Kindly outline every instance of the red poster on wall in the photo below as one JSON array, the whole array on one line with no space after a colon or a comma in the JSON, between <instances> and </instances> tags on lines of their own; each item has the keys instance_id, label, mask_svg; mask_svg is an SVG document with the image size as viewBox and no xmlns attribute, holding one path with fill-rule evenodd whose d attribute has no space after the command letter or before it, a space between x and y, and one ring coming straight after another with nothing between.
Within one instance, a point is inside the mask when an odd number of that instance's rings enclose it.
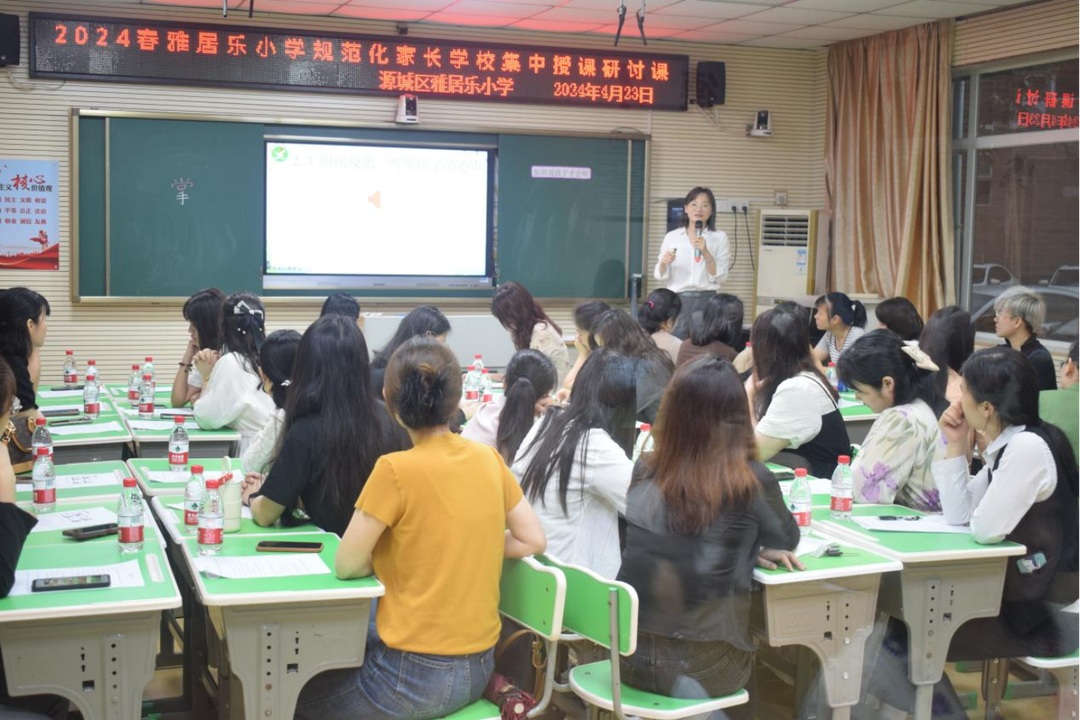
<instances>
[{"instance_id":1,"label":"red poster on wall","mask_svg":"<svg viewBox=\"0 0 1080 720\"><path fill-rule=\"evenodd\" d=\"M13 160L0 159L0 270L59 270L58 208L58 165L57 161Z\"/></svg>"}]
</instances>

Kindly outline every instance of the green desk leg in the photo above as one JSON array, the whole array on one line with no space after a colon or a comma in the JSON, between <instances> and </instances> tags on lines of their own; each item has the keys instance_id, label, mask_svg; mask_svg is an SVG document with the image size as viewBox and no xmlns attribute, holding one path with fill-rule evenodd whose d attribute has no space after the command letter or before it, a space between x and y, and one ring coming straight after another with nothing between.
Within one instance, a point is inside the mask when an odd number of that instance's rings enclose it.
<instances>
[{"instance_id":1,"label":"green desk leg","mask_svg":"<svg viewBox=\"0 0 1080 720\"><path fill-rule=\"evenodd\" d=\"M144 611L130 614L82 617L65 620L28 621L0 625L0 639L9 691L13 695L53 694L61 696L71 701L87 720L141 720L143 691L154 674L155 647L161 615L161 611Z\"/></svg>"},{"instance_id":2,"label":"green desk leg","mask_svg":"<svg viewBox=\"0 0 1080 720\"><path fill-rule=\"evenodd\" d=\"M213 606L207 608L219 636L226 639L231 674L242 682L244 715L247 720L292 720L298 697L304 685L316 675L327 670L360 666L363 661L372 600L365 598L338 601L293 603L285 605Z\"/></svg>"},{"instance_id":3,"label":"green desk leg","mask_svg":"<svg viewBox=\"0 0 1080 720\"><path fill-rule=\"evenodd\" d=\"M909 671L911 682L916 685L915 720L930 720L933 686L942 676L950 643L955 632L963 623L976 618L996 616L999 612L1007 557L984 559L972 558L954 561L919 564L905 564L903 571L885 574L882 579L881 594L881 609L904 622L908 628L910 661Z\"/></svg>"},{"instance_id":4,"label":"green desk leg","mask_svg":"<svg viewBox=\"0 0 1080 720\"><path fill-rule=\"evenodd\" d=\"M865 642L874 627L880 574L869 574L810 582L762 586L763 606L755 602L751 626L755 633L764 636L771 646L804 645L820 659L827 699L834 720L846 720L850 715L850 708L859 702Z\"/></svg>"}]
</instances>

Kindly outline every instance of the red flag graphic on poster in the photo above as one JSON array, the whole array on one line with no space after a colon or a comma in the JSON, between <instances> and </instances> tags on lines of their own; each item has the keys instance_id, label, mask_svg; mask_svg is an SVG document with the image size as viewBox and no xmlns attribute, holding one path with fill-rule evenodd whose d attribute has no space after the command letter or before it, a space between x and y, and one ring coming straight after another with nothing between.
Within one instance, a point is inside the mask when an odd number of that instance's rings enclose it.
<instances>
[{"instance_id":1,"label":"red flag graphic on poster","mask_svg":"<svg viewBox=\"0 0 1080 720\"><path fill-rule=\"evenodd\" d=\"M58 193L58 161L49 161L0 159L0 269L15 270L59 270Z\"/></svg>"}]
</instances>

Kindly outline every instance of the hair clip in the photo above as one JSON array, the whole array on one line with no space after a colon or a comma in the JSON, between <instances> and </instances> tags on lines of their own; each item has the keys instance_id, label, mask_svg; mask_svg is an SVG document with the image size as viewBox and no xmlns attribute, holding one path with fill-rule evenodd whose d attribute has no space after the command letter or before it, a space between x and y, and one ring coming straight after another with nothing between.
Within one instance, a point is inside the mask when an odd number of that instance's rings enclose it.
<instances>
[{"instance_id":1,"label":"hair clip","mask_svg":"<svg viewBox=\"0 0 1080 720\"><path fill-rule=\"evenodd\" d=\"M919 369L935 372L940 370L939 366L924 352L919 347L917 341L905 341L901 349L914 363Z\"/></svg>"},{"instance_id":2,"label":"hair clip","mask_svg":"<svg viewBox=\"0 0 1080 720\"><path fill-rule=\"evenodd\" d=\"M262 320L264 316L263 310L253 309L245 302L241 300L234 306L233 313L234 316L252 315L260 320Z\"/></svg>"},{"instance_id":3,"label":"hair clip","mask_svg":"<svg viewBox=\"0 0 1080 720\"><path fill-rule=\"evenodd\" d=\"M280 384L281 387L287 387L291 385L291 379L284 379Z\"/></svg>"},{"instance_id":4,"label":"hair clip","mask_svg":"<svg viewBox=\"0 0 1080 720\"><path fill-rule=\"evenodd\" d=\"M653 301L647 301L647 305L651 308L654 308L655 306Z\"/></svg>"}]
</instances>

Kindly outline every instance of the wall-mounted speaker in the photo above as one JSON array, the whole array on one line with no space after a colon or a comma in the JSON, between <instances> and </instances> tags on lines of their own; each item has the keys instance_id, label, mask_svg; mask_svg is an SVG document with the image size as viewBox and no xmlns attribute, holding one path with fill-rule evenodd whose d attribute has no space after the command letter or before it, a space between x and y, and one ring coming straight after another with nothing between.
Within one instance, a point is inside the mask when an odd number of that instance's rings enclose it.
<instances>
[{"instance_id":1,"label":"wall-mounted speaker","mask_svg":"<svg viewBox=\"0 0 1080 720\"><path fill-rule=\"evenodd\" d=\"M725 104L726 73L726 67L724 62L701 61L697 65L697 76L696 85L697 103L702 109Z\"/></svg>"},{"instance_id":2,"label":"wall-mounted speaker","mask_svg":"<svg viewBox=\"0 0 1080 720\"><path fill-rule=\"evenodd\" d=\"M20 60L19 16L10 14L0 14L0 66L18 65Z\"/></svg>"}]
</instances>

